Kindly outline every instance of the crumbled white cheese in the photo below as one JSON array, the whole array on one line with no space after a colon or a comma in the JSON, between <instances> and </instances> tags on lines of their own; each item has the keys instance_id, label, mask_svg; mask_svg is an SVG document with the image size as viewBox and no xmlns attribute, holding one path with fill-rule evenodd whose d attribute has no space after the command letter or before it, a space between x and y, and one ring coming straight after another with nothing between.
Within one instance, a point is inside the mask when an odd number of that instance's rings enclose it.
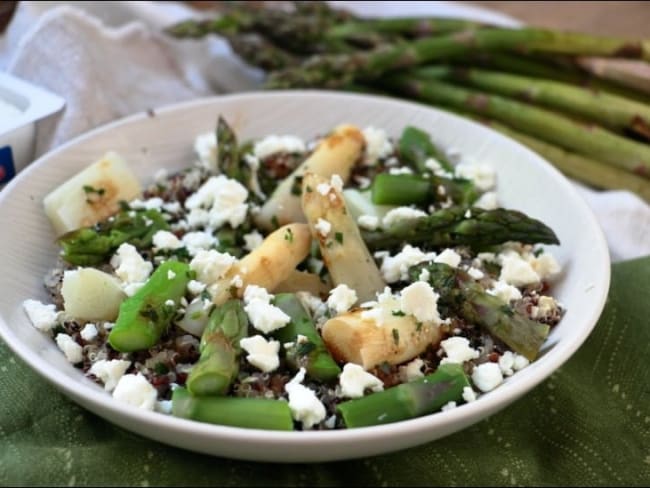
<instances>
[{"instance_id":1,"label":"crumbled white cheese","mask_svg":"<svg viewBox=\"0 0 650 488\"><path fill-rule=\"evenodd\" d=\"M413 171L408 167L404 166L402 167L394 167L389 169L389 174L394 175L409 174L413 174Z\"/></svg>"},{"instance_id":2,"label":"crumbled white cheese","mask_svg":"<svg viewBox=\"0 0 650 488\"><path fill-rule=\"evenodd\" d=\"M418 281L413 283L401 290L400 299L400 308L405 314L413 315L418 322L427 323L433 322L440 323L440 318L437 306L438 295L427 282L422 281Z\"/></svg>"},{"instance_id":3,"label":"crumbled white cheese","mask_svg":"<svg viewBox=\"0 0 650 488\"><path fill-rule=\"evenodd\" d=\"M289 406L294 420L301 422L304 429L308 429L324 420L326 416L326 411L325 407L315 394L315 392L301 384L305 377L305 368L301 368L295 377L285 385L285 390L289 397Z\"/></svg>"},{"instance_id":4,"label":"crumbled white cheese","mask_svg":"<svg viewBox=\"0 0 650 488\"><path fill-rule=\"evenodd\" d=\"M513 369L516 371L523 369L529 365L530 361L524 356L517 354L516 353L513 362Z\"/></svg>"},{"instance_id":5,"label":"crumbled white cheese","mask_svg":"<svg viewBox=\"0 0 650 488\"><path fill-rule=\"evenodd\" d=\"M545 280L551 278L556 275L561 271L561 267L554 257L549 252L545 252L536 258L532 253L526 256L526 259L530 264L541 280Z\"/></svg>"},{"instance_id":6,"label":"crumbled white cheese","mask_svg":"<svg viewBox=\"0 0 650 488\"><path fill-rule=\"evenodd\" d=\"M168 270L167 274L167 278L168 280L172 280L176 277L176 273L174 271L170 270Z\"/></svg>"},{"instance_id":7,"label":"crumbled white cheese","mask_svg":"<svg viewBox=\"0 0 650 488\"><path fill-rule=\"evenodd\" d=\"M172 250L180 248L183 245L176 235L171 232L164 230L159 230L153 235L152 242L155 249L164 250L168 249Z\"/></svg>"},{"instance_id":8,"label":"crumbled white cheese","mask_svg":"<svg viewBox=\"0 0 650 488\"><path fill-rule=\"evenodd\" d=\"M319 193L324 196L328 195L328 194L332 188L330 184L325 182L324 182L317 184L316 191Z\"/></svg>"},{"instance_id":9,"label":"crumbled white cheese","mask_svg":"<svg viewBox=\"0 0 650 488\"><path fill-rule=\"evenodd\" d=\"M163 203L162 207L164 211L169 213L172 214L176 214L178 213L183 209L178 201L174 201L172 202L167 202Z\"/></svg>"},{"instance_id":10,"label":"crumbled white cheese","mask_svg":"<svg viewBox=\"0 0 650 488\"><path fill-rule=\"evenodd\" d=\"M440 162L434 158L428 157L424 163L425 167L429 169L433 174L441 176L447 176L450 174L446 171L445 171Z\"/></svg>"},{"instance_id":11,"label":"crumbled white cheese","mask_svg":"<svg viewBox=\"0 0 650 488\"><path fill-rule=\"evenodd\" d=\"M501 371L504 376L510 376L514 373L513 369L514 365L514 354L510 351L506 351L499 357L498 364Z\"/></svg>"},{"instance_id":12,"label":"crumbled white cheese","mask_svg":"<svg viewBox=\"0 0 650 488\"><path fill-rule=\"evenodd\" d=\"M161 210L164 202L163 202L162 198L158 197L153 197L144 201L139 199L135 199L130 202L129 205L132 209L139 210Z\"/></svg>"},{"instance_id":13,"label":"crumbled white cheese","mask_svg":"<svg viewBox=\"0 0 650 488\"><path fill-rule=\"evenodd\" d=\"M420 273L418 277L418 280L421 281L428 282L430 278L430 273L428 269L424 268L423 268Z\"/></svg>"},{"instance_id":14,"label":"crumbled white cheese","mask_svg":"<svg viewBox=\"0 0 650 488\"><path fill-rule=\"evenodd\" d=\"M319 218L316 223L314 227L316 231L320 234L320 236L324 238L328 236L330 232L332 227L331 223L324 219L320 218Z\"/></svg>"},{"instance_id":15,"label":"crumbled white cheese","mask_svg":"<svg viewBox=\"0 0 650 488\"><path fill-rule=\"evenodd\" d=\"M480 270L476 268L470 266L467 270L468 275L473 278L473 279L478 280L482 279L484 277L484 273Z\"/></svg>"},{"instance_id":16,"label":"crumbled white cheese","mask_svg":"<svg viewBox=\"0 0 650 488\"><path fill-rule=\"evenodd\" d=\"M217 167L217 141L216 132L212 131L207 133L198 135L195 139L194 146L194 150L198 158L200 165L209 169L213 169Z\"/></svg>"},{"instance_id":17,"label":"crumbled white cheese","mask_svg":"<svg viewBox=\"0 0 650 488\"><path fill-rule=\"evenodd\" d=\"M330 183L331 187L339 193L343 191L343 181L339 174L333 174L330 179Z\"/></svg>"},{"instance_id":18,"label":"crumbled white cheese","mask_svg":"<svg viewBox=\"0 0 650 488\"><path fill-rule=\"evenodd\" d=\"M155 411L161 413L169 415L173 414L172 413L172 407L173 405L172 400L159 400L161 401L156 401L154 408Z\"/></svg>"},{"instance_id":19,"label":"crumbled white cheese","mask_svg":"<svg viewBox=\"0 0 650 488\"><path fill-rule=\"evenodd\" d=\"M92 323L87 323L81 331L80 334L81 338L85 341L91 341L98 335L98 331L96 325Z\"/></svg>"},{"instance_id":20,"label":"crumbled white cheese","mask_svg":"<svg viewBox=\"0 0 650 488\"><path fill-rule=\"evenodd\" d=\"M402 382L409 382L424 376L422 369L424 365L423 359L417 358L404 365L399 367L399 372L400 378Z\"/></svg>"},{"instance_id":21,"label":"crumbled white cheese","mask_svg":"<svg viewBox=\"0 0 650 488\"><path fill-rule=\"evenodd\" d=\"M455 401L451 401L441 407L441 411L443 411L443 412L457 408L457 405Z\"/></svg>"},{"instance_id":22,"label":"crumbled white cheese","mask_svg":"<svg viewBox=\"0 0 650 488\"><path fill-rule=\"evenodd\" d=\"M250 285L245 288L244 294L245 310L254 328L262 332L267 334L272 331L283 327L290 322L291 318L279 308L269 303L273 297L264 288L254 285Z\"/></svg>"},{"instance_id":23,"label":"crumbled white cheese","mask_svg":"<svg viewBox=\"0 0 650 488\"><path fill-rule=\"evenodd\" d=\"M62 333L56 335L55 340L58 346L63 352L65 356L68 361L74 364L81 362L83 360L82 347L69 335Z\"/></svg>"},{"instance_id":24,"label":"crumbled white cheese","mask_svg":"<svg viewBox=\"0 0 650 488\"><path fill-rule=\"evenodd\" d=\"M435 257L434 262L439 263L447 264L449 266L453 268L457 268L461 261L461 256L452 249L448 248L443 250L439 255Z\"/></svg>"},{"instance_id":25,"label":"crumbled white cheese","mask_svg":"<svg viewBox=\"0 0 650 488\"><path fill-rule=\"evenodd\" d=\"M364 159L364 164L369 165L375 165L379 159L387 157L393 151L393 147L386 133L383 129L370 126L363 129L362 133L366 143Z\"/></svg>"},{"instance_id":26,"label":"crumbled white cheese","mask_svg":"<svg viewBox=\"0 0 650 488\"><path fill-rule=\"evenodd\" d=\"M334 310L337 315L348 311L357 300L358 298L355 290L350 288L346 284L341 284L331 290L330 290L327 304L330 309Z\"/></svg>"},{"instance_id":27,"label":"crumbled white cheese","mask_svg":"<svg viewBox=\"0 0 650 488\"><path fill-rule=\"evenodd\" d=\"M112 359L114 360L100 360L93 363L89 371L89 373L101 380L104 385L104 389L109 392L113 390L122 376L131 365L131 362L126 360Z\"/></svg>"},{"instance_id":28,"label":"crumbled white cheese","mask_svg":"<svg viewBox=\"0 0 650 488\"><path fill-rule=\"evenodd\" d=\"M379 225L379 219L377 216L367 215L362 215L358 217L357 222L360 227L367 230L372 231L376 230Z\"/></svg>"},{"instance_id":29,"label":"crumbled white cheese","mask_svg":"<svg viewBox=\"0 0 650 488\"><path fill-rule=\"evenodd\" d=\"M490 191L484 193L480 196L476 202L474 202L473 206L479 208L486 210L493 210L499 208L498 198L496 192Z\"/></svg>"},{"instance_id":30,"label":"crumbled white cheese","mask_svg":"<svg viewBox=\"0 0 650 488\"><path fill-rule=\"evenodd\" d=\"M435 257L435 253L425 253L420 249L407 244L399 253L394 256L384 256L380 269L382 276L387 283L393 283L397 281L408 279L408 269L413 266L423 262L432 261Z\"/></svg>"},{"instance_id":31,"label":"crumbled white cheese","mask_svg":"<svg viewBox=\"0 0 650 488\"><path fill-rule=\"evenodd\" d=\"M231 279L230 284L230 285L235 287L238 288L242 288L244 284L242 277L240 275L236 275Z\"/></svg>"},{"instance_id":32,"label":"crumbled white cheese","mask_svg":"<svg viewBox=\"0 0 650 488\"><path fill-rule=\"evenodd\" d=\"M306 150L305 142L300 138L294 135L284 135L280 136L276 135L270 135L256 142L253 149L253 153L258 159L263 159L273 154L282 152L285 153L298 153L305 152Z\"/></svg>"},{"instance_id":33,"label":"crumbled white cheese","mask_svg":"<svg viewBox=\"0 0 650 488\"><path fill-rule=\"evenodd\" d=\"M127 296L128 297L130 297L136 294L145 284L144 282L140 283L131 283L124 286L123 290Z\"/></svg>"},{"instance_id":34,"label":"crumbled white cheese","mask_svg":"<svg viewBox=\"0 0 650 488\"><path fill-rule=\"evenodd\" d=\"M264 239L262 235L256 230L251 232L244 235L243 238L245 243L244 248L249 251L253 251L261 245Z\"/></svg>"},{"instance_id":35,"label":"crumbled white cheese","mask_svg":"<svg viewBox=\"0 0 650 488\"><path fill-rule=\"evenodd\" d=\"M114 255L111 259L110 263L115 270L115 274L122 280L124 284L143 283L146 281L153 269L153 264L145 259L138 253L136 248L132 245L127 243L122 243Z\"/></svg>"},{"instance_id":36,"label":"crumbled white cheese","mask_svg":"<svg viewBox=\"0 0 650 488\"><path fill-rule=\"evenodd\" d=\"M496 174L494 170L490 165L484 163L462 162L456 166L455 173L457 177L464 178L472 181L478 190L487 191L493 189L496 183Z\"/></svg>"},{"instance_id":37,"label":"crumbled white cheese","mask_svg":"<svg viewBox=\"0 0 650 488\"><path fill-rule=\"evenodd\" d=\"M377 292L377 301L366 302L360 305L363 308L370 308L367 310L363 310L361 313L362 320L367 320L374 321L376 326L381 327L386 323L391 321L394 317L393 312L400 309L400 300L398 296L394 295L389 287L385 287L382 293Z\"/></svg>"},{"instance_id":38,"label":"crumbled white cheese","mask_svg":"<svg viewBox=\"0 0 650 488\"><path fill-rule=\"evenodd\" d=\"M142 409L153 410L157 397L157 391L147 380L142 374L126 374L120 378L113 392L113 397L117 400Z\"/></svg>"},{"instance_id":39,"label":"crumbled white cheese","mask_svg":"<svg viewBox=\"0 0 650 488\"><path fill-rule=\"evenodd\" d=\"M261 186L259 180L259 176L260 160L255 156L249 153L244 155L243 159L250 169L249 185L251 189L260 199L264 200L266 196L262 191Z\"/></svg>"},{"instance_id":40,"label":"crumbled white cheese","mask_svg":"<svg viewBox=\"0 0 650 488\"><path fill-rule=\"evenodd\" d=\"M440 345L446 354L446 357L441 360L440 364L454 363L461 364L467 361L478 358L480 352L470 347L468 339L463 337L452 337L445 340L441 341Z\"/></svg>"},{"instance_id":41,"label":"crumbled white cheese","mask_svg":"<svg viewBox=\"0 0 650 488\"><path fill-rule=\"evenodd\" d=\"M462 399L468 403L475 401L477 398L476 392L470 387L468 386L463 388Z\"/></svg>"},{"instance_id":42,"label":"crumbled white cheese","mask_svg":"<svg viewBox=\"0 0 650 488\"><path fill-rule=\"evenodd\" d=\"M223 224L228 223L234 228L242 224L246 217L248 206L246 202L248 195L248 190L240 183L223 175L211 177L194 193L185 201L185 206L190 212L187 221L197 224L204 224L213 229L220 228Z\"/></svg>"},{"instance_id":43,"label":"crumbled white cheese","mask_svg":"<svg viewBox=\"0 0 650 488\"><path fill-rule=\"evenodd\" d=\"M191 295L195 296L200 294L205 290L206 286L206 284L196 280L191 280L188 282L187 289Z\"/></svg>"},{"instance_id":44,"label":"crumbled white cheese","mask_svg":"<svg viewBox=\"0 0 650 488\"><path fill-rule=\"evenodd\" d=\"M557 308L557 303L552 297L546 296L540 296L538 300L536 317L532 318L538 318L547 317L554 313Z\"/></svg>"},{"instance_id":45,"label":"crumbled white cheese","mask_svg":"<svg viewBox=\"0 0 650 488\"><path fill-rule=\"evenodd\" d=\"M279 367L279 356L280 342L273 340L267 341L262 335L256 335L252 337L247 337L240 340L240 346L248 353L246 360L251 364L264 372L269 372L273 371Z\"/></svg>"},{"instance_id":46,"label":"crumbled white cheese","mask_svg":"<svg viewBox=\"0 0 650 488\"><path fill-rule=\"evenodd\" d=\"M54 304L44 304L37 300L28 299L23 302L23 307L33 326L43 332L47 332L57 325L59 315Z\"/></svg>"},{"instance_id":47,"label":"crumbled white cheese","mask_svg":"<svg viewBox=\"0 0 650 488\"><path fill-rule=\"evenodd\" d=\"M492 287L485 291L489 294L498 297L502 301L507 304L514 300L519 300L522 296L520 290L513 286L503 281L499 280L493 283Z\"/></svg>"},{"instance_id":48,"label":"crumbled white cheese","mask_svg":"<svg viewBox=\"0 0 650 488\"><path fill-rule=\"evenodd\" d=\"M480 391L485 392L491 391L503 382L503 376L498 363L488 362L476 366L472 373L472 380L474 384Z\"/></svg>"},{"instance_id":49,"label":"crumbled white cheese","mask_svg":"<svg viewBox=\"0 0 650 488\"><path fill-rule=\"evenodd\" d=\"M183 235L182 240L183 245L186 247L190 256L194 256L201 250L207 250L217 244L217 239L211 233L203 231L196 231L192 232L189 232Z\"/></svg>"},{"instance_id":50,"label":"crumbled white cheese","mask_svg":"<svg viewBox=\"0 0 650 488\"><path fill-rule=\"evenodd\" d=\"M208 284L213 284L225 276L237 259L228 253L221 253L215 250L199 250L190 263L190 269L196 272L198 281Z\"/></svg>"},{"instance_id":51,"label":"crumbled white cheese","mask_svg":"<svg viewBox=\"0 0 650 488\"><path fill-rule=\"evenodd\" d=\"M360 365L352 363L345 364L339 380L341 391L341 396L349 398L359 398L363 396L366 388L376 392L383 390L383 383L380 379L364 370Z\"/></svg>"},{"instance_id":52,"label":"crumbled white cheese","mask_svg":"<svg viewBox=\"0 0 650 488\"><path fill-rule=\"evenodd\" d=\"M411 207L402 206L390 210L384 217L382 221L382 227L389 228L396 224L406 220L412 220L428 216L424 211L417 209L409 208Z\"/></svg>"},{"instance_id":53,"label":"crumbled white cheese","mask_svg":"<svg viewBox=\"0 0 650 488\"><path fill-rule=\"evenodd\" d=\"M540 280L539 276L535 271L529 262L525 260L517 253L513 251L505 251L499 255L501 270L499 277L499 281L503 281L517 287L538 283Z\"/></svg>"}]
</instances>

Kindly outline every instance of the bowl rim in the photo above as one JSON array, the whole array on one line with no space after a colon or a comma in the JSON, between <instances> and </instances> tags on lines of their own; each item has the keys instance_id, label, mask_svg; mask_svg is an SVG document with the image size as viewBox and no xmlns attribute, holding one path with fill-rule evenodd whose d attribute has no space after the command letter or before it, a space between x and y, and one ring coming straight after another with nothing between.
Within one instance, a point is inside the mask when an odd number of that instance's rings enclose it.
<instances>
[{"instance_id":1,"label":"bowl rim","mask_svg":"<svg viewBox=\"0 0 650 488\"><path fill-rule=\"evenodd\" d=\"M535 360L535 371L528 371L527 381L505 382L496 389L482 396L479 401L467 403L458 408L384 425L347 429L312 431L275 431L225 426L184 419L161 413L141 410L119 402L102 390L92 388L82 382L70 382L69 377L48 366L47 361L19 339L0 315L0 336L13 351L37 373L66 395L107 419L103 411L109 410L112 418L118 416L130 422L147 424L153 428L211 439L236 439L261 445L273 446L282 443L299 446L316 443L320 445L374 441L426 431L461 422L465 418L476 418L468 424L482 420L481 412L489 411L494 413L534 388L565 363L589 336L601 314L607 297L610 281L610 267L609 254L604 234L592 211L566 178L555 168L540 156L513 140L489 128L438 108L385 96L349 93L327 90L280 90L272 92L257 91L199 98L163 106L153 110L155 116L170 116L179 111L186 111L198 106L242 99L278 97L331 97L345 99L362 98L377 102L433 111L448 117L459 119L491 132L497 140L518 146L529 153L528 163L546 165L573 204L579 207L588 219L584 226L594 228L593 245L602 255L602 286L598 286L600 294L590 296L594 304L588 316L582 316L583 323L587 324L573 342L557 341L550 352ZM102 132L114 130L152 116L152 111L142 111L97 127L76 137L41 156L14 178L0 194L0 209L16 185L20 184L47 163L49 159Z\"/></svg>"}]
</instances>

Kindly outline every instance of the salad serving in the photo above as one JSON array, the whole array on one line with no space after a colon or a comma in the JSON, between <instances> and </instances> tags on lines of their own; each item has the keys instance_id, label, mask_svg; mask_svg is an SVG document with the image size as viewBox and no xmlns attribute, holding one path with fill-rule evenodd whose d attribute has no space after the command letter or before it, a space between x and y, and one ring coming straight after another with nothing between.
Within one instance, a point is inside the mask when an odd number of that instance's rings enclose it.
<instances>
[{"instance_id":1,"label":"salad serving","mask_svg":"<svg viewBox=\"0 0 650 488\"><path fill-rule=\"evenodd\" d=\"M47 304L30 298L22 304L33 325L52 337L67 359L116 399L136 407L204 422L241 427L280 430L321 430L362 427L394 422L454 408L492 390L537 358L550 329L560 321L565 310L549 291L562 269L545 245L560 244L550 227L516 210L499 207L494 168L435 145L426 131L410 125L395 139L380 128L342 125L307 142L293 135L271 135L243 142L221 116L215 131L195 138L196 163L170 175L162 168L144 190L124 159L111 151L46 196L44 206L61 248L59 260L43 281L51 299Z\"/></svg>"}]
</instances>

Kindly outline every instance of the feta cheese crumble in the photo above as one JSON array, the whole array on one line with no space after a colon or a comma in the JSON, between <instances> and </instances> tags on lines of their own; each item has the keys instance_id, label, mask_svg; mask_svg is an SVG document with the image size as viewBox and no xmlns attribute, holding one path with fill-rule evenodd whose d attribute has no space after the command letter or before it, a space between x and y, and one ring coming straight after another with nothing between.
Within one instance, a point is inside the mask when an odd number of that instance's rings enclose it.
<instances>
[{"instance_id":1,"label":"feta cheese crumble","mask_svg":"<svg viewBox=\"0 0 650 488\"><path fill-rule=\"evenodd\" d=\"M153 269L153 264L142 257L134 246L127 243L122 243L118 248L110 262L111 266L115 269L115 273L122 281L125 285L139 283L144 283L148 278Z\"/></svg>"},{"instance_id":2,"label":"feta cheese crumble","mask_svg":"<svg viewBox=\"0 0 650 488\"><path fill-rule=\"evenodd\" d=\"M245 220L248 209L246 202L248 195L248 190L236 180L228 178L223 175L210 177L196 192L189 196L185 202L185 208L189 210L188 221L193 227L203 225L213 230L219 228L227 222L234 228L237 228Z\"/></svg>"},{"instance_id":3,"label":"feta cheese crumble","mask_svg":"<svg viewBox=\"0 0 650 488\"><path fill-rule=\"evenodd\" d=\"M47 332L57 325L59 316L59 312L57 312L54 304L44 304L38 300L28 299L23 302L23 308L32 324L35 328L43 332Z\"/></svg>"},{"instance_id":4,"label":"feta cheese crumble","mask_svg":"<svg viewBox=\"0 0 650 488\"><path fill-rule=\"evenodd\" d=\"M152 241L154 248L160 250L172 250L180 248L183 245L176 235L171 232L163 230L159 230L153 235Z\"/></svg>"},{"instance_id":5,"label":"feta cheese crumble","mask_svg":"<svg viewBox=\"0 0 650 488\"><path fill-rule=\"evenodd\" d=\"M376 164L378 160L386 157L393 152L393 147L385 131L382 129L370 126L363 129L362 132L366 145L364 160L364 164L371 166Z\"/></svg>"},{"instance_id":6,"label":"feta cheese crumble","mask_svg":"<svg viewBox=\"0 0 650 488\"><path fill-rule=\"evenodd\" d=\"M329 297L327 301L328 307L333 310L337 315L348 311L357 300L358 298L355 290L350 288L346 284L341 284L329 291Z\"/></svg>"},{"instance_id":7,"label":"feta cheese crumble","mask_svg":"<svg viewBox=\"0 0 650 488\"><path fill-rule=\"evenodd\" d=\"M256 335L251 337L247 337L240 340L240 345L248 354L246 358L248 362L262 371L267 373L273 371L279 367L279 356L280 342L273 340L267 341L262 335Z\"/></svg>"},{"instance_id":8,"label":"feta cheese crumble","mask_svg":"<svg viewBox=\"0 0 650 488\"><path fill-rule=\"evenodd\" d=\"M300 138L294 135L284 135L280 136L276 135L270 135L258 141L254 144L253 153L257 158L262 159L277 153L301 153L306 151L306 146L304 141Z\"/></svg>"},{"instance_id":9,"label":"feta cheese crumble","mask_svg":"<svg viewBox=\"0 0 650 488\"><path fill-rule=\"evenodd\" d=\"M472 380L475 386L482 392L488 392L500 385L503 381L503 376L499 364L491 362L487 362L476 366L475 367L472 373Z\"/></svg>"},{"instance_id":10,"label":"feta cheese crumble","mask_svg":"<svg viewBox=\"0 0 650 488\"><path fill-rule=\"evenodd\" d=\"M82 348L69 334L60 333L56 335L55 341L57 345L62 351L69 362L75 364L81 362L83 359Z\"/></svg>"},{"instance_id":11,"label":"feta cheese crumble","mask_svg":"<svg viewBox=\"0 0 650 488\"><path fill-rule=\"evenodd\" d=\"M441 360L440 364L454 363L461 364L465 362L479 357L479 351L476 350L470 347L468 339L463 337L452 337L440 342L440 346L446 354L446 357Z\"/></svg>"},{"instance_id":12,"label":"feta cheese crumble","mask_svg":"<svg viewBox=\"0 0 650 488\"><path fill-rule=\"evenodd\" d=\"M401 381L405 382L409 382L424 376L422 369L424 365L424 361L420 358L416 358L405 365L399 367L399 372Z\"/></svg>"},{"instance_id":13,"label":"feta cheese crumble","mask_svg":"<svg viewBox=\"0 0 650 488\"><path fill-rule=\"evenodd\" d=\"M113 392L113 397L117 400L142 409L149 410L154 410L157 397L157 391L147 380L142 374L126 374L120 378Z\"/></svg>"},{"instance_id":14,"label":"feta cheese crumble","mask_svg":"<svg viewBox=\"0 0 650 488\"><path fill-rule=\"evenodd\" d=\"M360 365L352 363L348 363L344 365L339 381L342 397L353 398L359 398L363 396L366 389L370 389L374 392L383 391L383 383L380 379L364 370Z\"/></svg>"},{"instance_id":15,"label":"feta cheese crumble","mask_svg":"<svg viewBox=\"0 0 650 488\"><path fill-rule=\"evenodd\" d=\"M358 217L357 222L359 226L364 229L372 231L376 230L379 226L379 219L377 216L367 215L362 215Z\"/></svg>"},{"instance_id":16,"label":"feta cheese crumble","mask_svg":"<svg viewBox=\"0 0 650 488\"><path fill-rule=\"evenodd\" d=\"M493 283L492 287L486 290L487 293L497 297L505 303L508 304L513 301L522 298L522 295L519 289L503 281L499 280Z\"/></svg>"},{"instance_id":17,"label":"feta cheese crumble","mask_svg":"<svg viewBox=\"0 0 650 488\"><path fill-rule=\"evenodd\" d=\"M452 249L448 249L442 250L444 251L434 258L434 263L441 263L446 264L453 268L457 268L461 261L461 256Z\"/></svg>"},{"instance_id":18,"label":"feta cheese crumble","mask_svg":"<svg viewBox=\"0 0 650 488\"><path fill-rule=\"evenodd\" d=\"M305 368L301 368L295 377L285 385L285 390L289 397L289 406L294 420L302 423L303 429L309 429L326 418L326 410L324 405L317 397L315 392L307 387L301 384L304 380L306 371Z\"/></svg>"},{"instance_id":19,"label":"feta cheese crumble","mask_svg":"<svg viewBox=\"0 0 650 488\"><path fill-rule=\"evenodd\" d=\"M390 210L384 217L382 221L383 228L389 228L398 223L405 220L412 220L428 216L427 213L421 210L408 207L402 206Z\"/></svg>"},{"instance_id":20,"label":"feta cheese crumble","mask_svg":"<svg viewBox=\"0 0 650 488\"><path fill-rule=\"evenodd\" d=\"M259 231L255 230L249 233L248 233L243 236L244 242L245 242L244 247L247 251L252 251L259 247L263 241L263 236Z\"/></svg>"},{"instance_id":21,"label":"feta cheese crumble","mask_svg":"<svg viewBox=\"0 0 650 488\"><path fill-rule=\"evenodd\" d=\"M326 238L329 234L331 231L332 227L331 223L324 219L320 218L319 218L314 226L316 231L320 234L321 237Z\"/></svg>"},{"instance_id":22,"label":"feta cheese crumble","mask_svg":"<svg viewBox=\"0 0 650 488\"><path fill-rule=\"evenodd\" d=\"M432 288L429 284L423 281L417 281L401 290L400 297L400 308L405 314L413 315L418 322L427 323L440 323L440 318L437 307L437 303L439 296Z\"/></svg>"},{"instance_id":23,"label":"feta cheese crumble","mask_svg":"<svg viewBox=\"0 0 650 488\"><path fill-rule=\"evenodd\" d=\"M85 341L92 341L98 335L98 331L96 325L92 323L87 323L81 331L80 334L81 338Z\"/></svg>"},{"instance_id":24,"label":"feta cheese crumble","mask_svg":"<svg viewBox=\"0 0 650 488\"><path fill-rule=\"evenodd\" d=\"M456 176L462 178L470 180L473 182L477 189L485 192L494 188L496 183L496 174L494 170L490 165L484 163L462 162L456 166L455 171Z\"/></svg>"},{"instance_id":25,"label":"feta cheese crumble","mask_svg":"<svg viewBox=\"0 0 650 488\"><path fill-rule=\"evenodd\" d=\"M428 262L434 260L436 253L425 253L419 248L406 244L400 253L393 256L384 256L380 269L382 276L387 283L393 283L402 280L408 280L408 269L413 266L423 262Z\"/></svg>"},{"instance_id":26,"label":"feta cheese crumble","mask_svg":"<svg viewBox=\"0 0 650 488\"><path fill-rule=\"evenodd\" d=\"M235 257L227 253L222 253L215 250L199 250L190 263L190 269L196 272L198 281L208 284L216 283L220 279L224 277L236 261Z\"/></svg>"},{"instance_id":27,"label":"feta cheese crumble","mask_svg":"<svg viewBox=\"0 0 650 488\"><path fill-rule=\"evenodd\" d=\"M279 308L269 303L273 297L264 288L253 285L248 285L244 293L245 310L254 328L266 334L283 327L290 322L291 318Z\"/></svg>"},{"instance_id":28,"label":"feta cheese crumble","mask_svg":"<svg viewBox=\"0 0 650 488\"><path fill-rule=\"evenodd\" d=\"M93 363L89 371L89 373L101 380L106 391L113 391L120 379L131 365L131 362L126 360L112 359L114 360L99 360Z\"/></svg>"}]
</instances>

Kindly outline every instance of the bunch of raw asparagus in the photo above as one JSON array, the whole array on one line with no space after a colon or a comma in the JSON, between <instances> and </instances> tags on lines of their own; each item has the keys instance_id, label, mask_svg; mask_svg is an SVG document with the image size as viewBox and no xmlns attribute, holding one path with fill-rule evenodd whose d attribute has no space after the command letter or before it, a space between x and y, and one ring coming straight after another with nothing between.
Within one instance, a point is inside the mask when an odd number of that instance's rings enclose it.
<instances>
[{"instance_id":1,"label":"bunch of raw asparagus","mask_svg":"<svg viewBox=\"0 0 650 488\"><path fill-rule=\"evenodd\" d=\"M212 34L225 37L235 52L248 63L267 71L267 88L323 88L379 93L417 100L451 110L485 124L517 140L540 154L567 175L594 187L605 189L628 189L650 202L650 88L645 92L620 80L605 79L583 68L583 57L612 57L650 61L650 40L634 41L532 28L509 29L489 26L465 20L444 18L359 18L343 10L333 9L323 2L294 2L260 8L259 3L229 2L215 19L199 21L190 20L169 27L166 32L178 38L197 38Z\"/></svg>"}]
</instances>

